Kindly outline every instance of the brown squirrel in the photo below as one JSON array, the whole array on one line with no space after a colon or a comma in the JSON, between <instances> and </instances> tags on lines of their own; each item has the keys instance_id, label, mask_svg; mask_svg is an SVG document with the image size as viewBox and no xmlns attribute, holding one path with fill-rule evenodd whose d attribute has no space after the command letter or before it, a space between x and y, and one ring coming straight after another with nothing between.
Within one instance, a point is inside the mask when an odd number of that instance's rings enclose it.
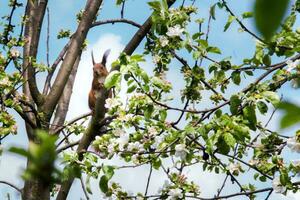
<instances>
[{"instance_id":1,"label":"brown squirrel","mask_svg":"<svg viewBox=\"0 0 300 200\"><path fill-rule=\"evenodd\" d=\"M93 65L93 78L92 85L91 89L89 93L89 100L88 98L89 108L93 111L94 111L96 103L96 99L98 98L100 90L104 87L104 83L106 78L108 74L108 70L106 68L106 64L107 58L110 52L110 49L109 49L107 50L106 50L103 56L101 63L96 63L94 59L93 52L91 52L92 61ZM109 93L109 97L111 97L112 96L111 91Z\"/></svg>"}]
</instances>

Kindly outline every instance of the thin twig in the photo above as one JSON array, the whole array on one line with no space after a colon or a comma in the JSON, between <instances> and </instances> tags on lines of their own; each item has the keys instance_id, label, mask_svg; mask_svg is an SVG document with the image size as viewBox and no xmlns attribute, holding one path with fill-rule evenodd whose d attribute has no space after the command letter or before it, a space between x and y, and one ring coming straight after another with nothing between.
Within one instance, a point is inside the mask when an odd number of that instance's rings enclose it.
<instances>
[{"instance_id":1,"label":"thin twig","mask_svg":"<svg viewBox=\"0 0 300 200\"><path fill-rule=\"evenodd\" d=\"M6 181L0 181L0 183L7 185L13 188L19 192L20 193L22 193L22 189L19 188L13 184Z\"/></svg>"},{"instance_id":2,"label":"thin twig","mask_svg":"<svg viewBox=\"0 0 300 200\"><path fill-rule=\"evenodd\" d=\"M90 199L87 192L84 184L83 179L84 178L80 177L81 186L85 196L87 200L89 200Z\"/></svg>"},{"instance_id":3,"label":"thin twig","mask_svg":"<svg viewBox=\"0 0 300 200\"><path fill-rule=\"evenodd\" d=\"M127 0L123 0L122 4L121 13L121 17L123 20L124 16L125 4L125 2Z\"/></svg>"},{"instance_id":4,"label":"thin twig","mask_svg":"<svg viewBox=\"0 0 300 200\"><path fill-rule=\"evenodd\" d=\"M122 23L124 23L129 24L138 28L142 27L141 26L141 25L131 20L126 19L122 18L120 19L111 19L99 21L94 22L91 26L91 28L97 26L107 24Z\"/></svg>"},{"instance_id":5,"label":"thin twig","mask_svg":"<svg viewBox=\"0 0 300 200\"><path fill-rule=\"evenodd\" d=\"M145 197L147 195L150 182L153 168L152 164L150 164L149 175L148 175L146 187L144 195Z\"/></svg>"},{"instance_id":6,"label":"thin twig","mask_svg":"<svg viewBox=\"0 0 300 200\"><path fill-rule=\"evenodd\" d=\"M228 6L226 2L224 1L226 0L222 0L224 6L227 11L231 16L235 17L236 21L238 22L242 29L249 33L251 35L258 40L263 43L266 44L266 42L251 31L247 28L231 10Z\"/></svg>"},{"instance_id":7,"label":"thin twig","mask_svg":"<svg viewBox=\"0 0 300 200\"><path fill-rule=\"evenodd\" d=\"M49 52L50 46L49 48L50 38L50 18L49 7L46 8L47 12L47 32L46 47L46 54L47 66L49 69L50 65L49 56Z\"/></svg>"}]
</instances>

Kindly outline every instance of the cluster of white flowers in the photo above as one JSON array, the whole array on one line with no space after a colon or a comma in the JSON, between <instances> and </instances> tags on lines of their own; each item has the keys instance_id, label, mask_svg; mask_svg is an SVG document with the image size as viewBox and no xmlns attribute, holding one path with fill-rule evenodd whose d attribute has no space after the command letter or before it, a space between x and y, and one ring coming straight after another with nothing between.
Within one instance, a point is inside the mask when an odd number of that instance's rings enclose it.
<instances>
[{"instance_id":1,"label":"cluster of white flowers","mask_svg":"<svg viewBox=\"0 0 300 200\"><path fill-rule=\"evenodd\" d=\"M0 86L7 86L11 84L11 82L8 77L4 77L4 78L0 80Z\"/></svg>"},{"instance_id":2,"label":"cluster of white flowers","mask_svg":"<svg viewBox=\"0 0 300 200\"><path fill-rule=\"evenodd\" d=\"M13 58L17 58L20 57L20 53L17 49L13 48L11 50L10 48L10 53Z\"/></svg>"},{"instance_id":3,"label":"cluster of white flowers","mask_svg":"<svg viewBox=\"0 0 300 200\"><path fill-rule=\"evenodd\" d=\"M169 197L167 198L170 200L174 200L179 198L179 199L183 198L183 196L182 191L178 188L173 188L175 189L170 189L168 193Z\"/></svg>"},{"instance_id":4,"label":"cluster of white flowers","mask_svg":"<svg viewBox=\"0 0 300 200\"><path fill-rule=\"evenodd\" d=\"M228 169L230 172L231 173L235 175L238 175L241 168L240 164L238 163L230 163L228 167Z\"/></svg>"},{"instance_id":5,"label":"cluster of white flowers","mask_svg":"<svg viewBox=\"0 0 300 200\"><path fill-rule=\"evenodd\" d=\"M294 61L290 60L289 59L286 63L288 67L287 70L289 72L290 72L296 68L296 67L300 65L300 59L298 59Z\"/></svg>"},{"instance_id":6,"label":"cluster of white flowers","mask_svg":"<svg viewBox=\"0 0 300 200\"><path fill-rule=\"evenodd\" d=\"M155 136L158 134L158 133L155 127L152 126L148 128L148 132L150 136L150 137Z\"/></svg>"},{"instance_id":7,"label":"cluster of white flowers","mask_svg":"<svg viewBox=\"0 0 300 200\"><path fill-rule=\"evenodd\" d=\"M137 92L138 93L134 93L132 96L132 98L141 99L145 98L147 96L143 93Z\"/></svg>"},{"instance_id":8,"label":"cluster of white flowers","mask_svg":"<svg viewBox=\"0 0 300 200\"><path fill-rule=\"evenodd\" d=\"M158 135L160 136L156 136L154 140L154 142L151 146L151 148L156 149L158 148L160 144L164 141L164 136L162 135Z\"/></svg>"},{"instance_id":9,"label":"cluster of white flowers","mask_svg":"<svg viewBox=\"0 0 300 200\"><path fill-rule=\"evenodd\" d=\"M116 98L108 98L107 100L106 98L105 104L105 108L110 109L115 108L113 107L121 106L122 104L120 100Z\"/></svg>"},{"instance_id":10,"label":"cluster of white flowers","mask_svg":"<svg viewBox=\"0 0 300 200\"><path fill-rule=\"evenodd\" d=\"M255 159L251 159L251 161L250 159L248 163L250 164L248 165L255 166L258 164L259 164L259 160Z\"/></svg>"},{"instance_id":11,"label":"cluster of white flowers","mask_svg":"<svg viewBox=\"0 0 300 200\"><path fill-rule=\"evenodd\" d=\"M159 63L161 59L159 55L154 55L153 58L153 62L154 64L158 64Z\"/></svg>"},{"instance_id":12,"label":"cluster of white flowers","mask_svg":"<svg viewBox=\"0 0 300 200\"><path fill-rule=\"evenodd\" d=\"M177 144L175 147L175 156L178 157L179 157L183 160L185 159L188 151L187 152L186 145L184 144Z\"/></svg>"},{"instance_id":13,"label":"cluster of white flowers","mask_svg":"<svg viewBox=\"0 0 300 200\"><path fill-rule=\"evenodd\" d=\"M181 35L184 31L183 27L182 29L180 25L176 25L173 27L169 27L167 32L166 34L170 37L177 37Z\"/></svg>"},{"instance_id":14,"label":"cluster of white flowers","mask_svg":"<svg viewBox=\"0 0 300 200\"><path fill-rule=\"evenodd\" d=\"M282 194L286 192L286 187L281 184L280 179L279 177L275 177L272 182L272 185L273 189L276 193L280 193Z\"/></svg>"},{"instance_id":15,"label":"cluster of white flowers","mask_svg":"<svg viewBox=\"0 0 300 200\"><path fill-rule=\"evenodd\" d=\"M296 137L292 137L292 138L287 139L287 146L292 150L290 151L295 152L300 153L300 142L296 140Z\"/></svg>"},{"instance_id":16,"label":"cluster of white flowers","mask_svg":"<svg viewBox=\"0 0 300 200\"><path fill-rule=\"evenodd\" d=\"M163 47L167 46L169 42L167 37L165 36L161 36L159 39L159 41L162 47Z\"/></svg>"},{"instance_id":17,"label":"cluster of white flowers","mask_svg":"<svg viewBox=\"0 0 300 200\"><path fill-rule=\"evenodd\" d=\"M121 121L127 122L133 119L134 117L134 115L130 113L125 115L123 114L121 114L116 118Z\"/></svg>"},{"instance_id":18,"label":"cluster of white flowers","mask_svg":"<svg viewBox=\"0 0 300 200\"><path fill-rule=\"evenodd\" d=\"M125 134L121 135L117 140L116 138L116 142L119 146L119 150L122 151L124 150L124 146L128 144L129 140L129 134Z\"/></svg>"},{"instance_id":19,"label":"cluster of white flowers","mask_svg":"<svg viewBox=\"0 0 300 200\"><path fill-rule=\"evenodd\" d=\"M128 151L132 151L137 150L139 152L144 152L145 150L143 144L139 143L141 142L135 141L137 142L129 143L127 147Z\"/></svg>"}]
</instances>

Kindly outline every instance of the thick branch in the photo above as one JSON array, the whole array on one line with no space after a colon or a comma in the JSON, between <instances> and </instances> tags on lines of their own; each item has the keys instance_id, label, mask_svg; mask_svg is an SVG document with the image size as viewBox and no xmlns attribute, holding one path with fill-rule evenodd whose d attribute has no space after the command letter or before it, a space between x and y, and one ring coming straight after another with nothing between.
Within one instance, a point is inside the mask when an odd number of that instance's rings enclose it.
<instances>
[{"instance_id":1,"label":"thick branch","mask_svg":"<svg viewBox=\"0 0 300 200\"><path fill-rule=\"evenodd\" d=\"M24 47L24 54L23 67L26 71L28 82L30 92L33 99L37 104L37 105L41 105L42 101L42 97L38 89L36 81L35 73L35 69L33 65L36 59L36 54L37 56L40 34L42 27L43 20L48 1L44 0L37 2L28 1L26 9L26 15L29 19L25 27L25 31L24 35L27 42Z\"/></svg>"},{"instance_id":2,"label":"thick branch","mask_svg":"<svg viewBox=\"0 0 300 200\"><path fill-rule=\"evenodd\" d=\"M43 110L45 111L46 119L50 119L64 89L70 75L76 59L80 52L84 41L87 35L88 31L91 26L93 21L95 18L101 4L102 4L102 0L88 0L86 4L85 10L82 18L75 33L71 39L71 43L67 53L62 64L57 76L55 80L52 88L49 94L47 95L46 100L43 106Z\"/></svg>"}]
</instances>

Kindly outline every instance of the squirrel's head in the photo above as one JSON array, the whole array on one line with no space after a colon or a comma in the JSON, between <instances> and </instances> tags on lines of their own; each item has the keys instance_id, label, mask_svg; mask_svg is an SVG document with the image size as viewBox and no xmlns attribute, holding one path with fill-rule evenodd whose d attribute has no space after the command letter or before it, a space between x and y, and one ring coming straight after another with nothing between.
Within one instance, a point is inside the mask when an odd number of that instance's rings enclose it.
<instances>
[{"instance_id":1,"label":"squirrel's head","mask_svg":"<svg viewBox=\"0 0 300 200\"><path fill-rule=\"evenodd\" d=\"M93 52L91 52L93 67L94 76L105 76L109 73L108 72L106 68L106 64L107 58L110 52L110 49L106 50L103 56L101 63L96 63L93 55Z\"/></svg>"}]
</instances>

